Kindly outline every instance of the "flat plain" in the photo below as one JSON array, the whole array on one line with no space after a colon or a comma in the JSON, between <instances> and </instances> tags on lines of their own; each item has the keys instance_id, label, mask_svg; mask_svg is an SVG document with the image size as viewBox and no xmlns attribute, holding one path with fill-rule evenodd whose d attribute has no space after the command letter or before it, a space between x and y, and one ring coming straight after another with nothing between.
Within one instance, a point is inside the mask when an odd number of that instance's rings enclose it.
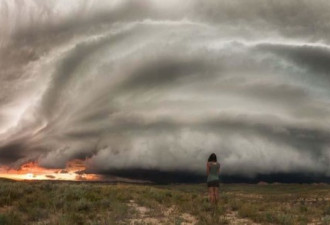
<instances>
[{"instance_id":1,"label":"flat plain","mask_svg":"<svg viewBox=\"0 0 330 225\"><path fill-rule=\"evenodd\" d=\"M0 225L20 225L24 224L53 225L97 225L120 224L173 224L177 225L200 224L260 224L305 225L330 225L330 184L325 184L221 184L220 191L220 200L217 206L213 206L208 201L206 184L177 184L163 185L143 184L71 182L29 181L20 181L20 182L0 180Z\"/></svg>"}]
</instances>

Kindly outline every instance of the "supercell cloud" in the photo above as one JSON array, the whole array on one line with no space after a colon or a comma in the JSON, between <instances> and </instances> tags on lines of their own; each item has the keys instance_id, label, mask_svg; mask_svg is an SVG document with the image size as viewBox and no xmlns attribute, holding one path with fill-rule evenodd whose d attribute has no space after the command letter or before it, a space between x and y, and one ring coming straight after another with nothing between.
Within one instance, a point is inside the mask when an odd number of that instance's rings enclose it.
<instances>
[{"instance_id":1,"label":"supercell cloud","mask_svg":"<svg viewBox=\"0 0 330 225\"><path fill-rule=\"evenodd\" d=\"M55 0L50 1L28 0L21 1L3 0L0 4L0 165L16 167L27 162L34 161L46 168L64 168L67 162L74 159L84 159L89 171L98 172L137 169L169 172L179 170L203 175L207 156L213 152L217 153L223 167L222 174L253 177L258 174L287 173L306 173L330 177L330 25L329 2L320 0L315 1L207 0L158 1L146 0L105 1L81 0L77 1Z\"/></svg>"}]
</instances>

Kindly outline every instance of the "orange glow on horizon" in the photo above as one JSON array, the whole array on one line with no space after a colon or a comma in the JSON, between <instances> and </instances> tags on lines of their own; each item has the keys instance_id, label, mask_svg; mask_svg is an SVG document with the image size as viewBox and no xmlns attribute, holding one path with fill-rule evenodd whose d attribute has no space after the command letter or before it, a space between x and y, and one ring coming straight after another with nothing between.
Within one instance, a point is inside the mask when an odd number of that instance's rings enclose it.
<instances>
[{"instance_id":1,"label":"orange glow on horizon","mask_svg":"<svg viewBox=\"0 0 330 225\"><path fill-rule=\"evenodd\" d=\"M16 180L56 180L79 181L94 181L103 180L101 175L93 174L88 174L84 172L86 168L83 160L76 159L67 163L67 164L65 169L50 169L44 168L40 166L35 162L29 162L22 165L19 169L15 169L7 167L0 167L0 178L6 178Z\"/></svg>"}]
</instances>

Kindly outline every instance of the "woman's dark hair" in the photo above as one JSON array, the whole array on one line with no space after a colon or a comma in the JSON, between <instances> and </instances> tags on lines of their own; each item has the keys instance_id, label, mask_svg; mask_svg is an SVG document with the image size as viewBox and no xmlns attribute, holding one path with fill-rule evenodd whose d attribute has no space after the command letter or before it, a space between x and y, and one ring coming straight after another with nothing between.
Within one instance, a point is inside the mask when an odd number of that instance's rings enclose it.
<instances>
[{"instance_id":1,"label":"woman's dark hair","mask_svg":"<svg viewBox=\"0 0 330 225\"><path fill-rule=\"evenodd\" d=\"M209 162L217 162L217 158L215 154L216 153L213 153L209 156L208 161Z\"/></svg>"}]
</instances>

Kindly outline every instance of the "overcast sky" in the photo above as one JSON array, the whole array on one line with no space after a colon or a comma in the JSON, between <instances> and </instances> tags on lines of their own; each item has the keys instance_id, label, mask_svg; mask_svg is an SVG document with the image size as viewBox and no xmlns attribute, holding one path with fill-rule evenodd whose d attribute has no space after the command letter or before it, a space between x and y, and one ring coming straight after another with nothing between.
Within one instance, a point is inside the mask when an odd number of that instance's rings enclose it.
<instances>
[{"instance_id":1,"label":"overcast sky","mask_svg":"<svg viewBox=\"0 0 330 225\"><path fill-rule=\"evenodd\" d=\"M62 168L72 159L85 159L88 170L95 172L137 168L150 170L171 171L180 170L203 174L205 170L205 164L210 153L215 152L221 164L223 174L253 177L257 174L286 173L308 173L330 177L330 26L329 1L289 0L276 1L266 0L165 0L114 0L110 1L84 0L69 1L65 0L1 0L0 5L0 165L18 166L25 162L34 161L47 168Z\"/></svg>"}]
</instances>

